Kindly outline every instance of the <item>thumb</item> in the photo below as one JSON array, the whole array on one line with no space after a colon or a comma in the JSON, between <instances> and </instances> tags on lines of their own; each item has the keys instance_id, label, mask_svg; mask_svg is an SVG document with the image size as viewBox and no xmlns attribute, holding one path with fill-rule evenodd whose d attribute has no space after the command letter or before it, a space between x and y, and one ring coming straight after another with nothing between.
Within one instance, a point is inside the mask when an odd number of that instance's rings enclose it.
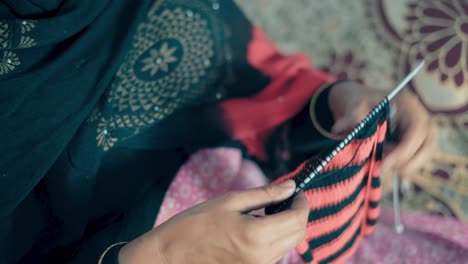
<instances>
[{"instance_id":1,"label":"thumb","mask_svg":"<svg viewBox=\"0 0 468 264\"><path fill-rule=\"evenodd\" d=\"M227 198L227 207L231 210L237 211L245 213L249 212L253 210L260 209L272 204L280 202L286 199L291 196L294 192L296 186L294 180L288 180L284 182L276 185L270 185L258 188L237 192L234 193Z\"/></svg>"}]
</instances>

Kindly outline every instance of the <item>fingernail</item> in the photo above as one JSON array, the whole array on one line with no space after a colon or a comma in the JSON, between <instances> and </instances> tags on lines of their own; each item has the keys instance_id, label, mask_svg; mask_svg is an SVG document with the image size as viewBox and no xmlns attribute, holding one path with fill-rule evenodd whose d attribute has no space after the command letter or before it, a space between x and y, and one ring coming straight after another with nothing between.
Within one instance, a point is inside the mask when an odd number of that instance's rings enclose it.
<instances>
[{"instance_id":1,"label":"fingernail","mask_svg":"<svg viewBox=\"0 0 468 264\"><path fill-rule=\"evenodd\" d=\"M289 191L290 190L295 188L295 182L292 180L287 180L287 181L280 183L278 186L284 189Z\"/></svg>"}]
</instances>

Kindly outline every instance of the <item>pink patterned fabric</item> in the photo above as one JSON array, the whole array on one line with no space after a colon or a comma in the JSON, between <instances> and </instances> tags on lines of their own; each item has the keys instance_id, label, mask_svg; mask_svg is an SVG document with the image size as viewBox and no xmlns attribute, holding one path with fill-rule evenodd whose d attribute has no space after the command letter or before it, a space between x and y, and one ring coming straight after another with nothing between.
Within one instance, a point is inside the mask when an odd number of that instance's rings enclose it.
<instances>
[{"instance_id":1,"label":"pink patterned fabric","mask_svg":"<svg viewBox=\"0 0 468 264\"><path fill-rule=\"evenodd\" d=\"M437 216L433 216L416 213L409 213L407 212L402 215L405 228L404 234L399 235L395 233L393 223L393 212L389 209L383 209L379 222L375 231L371 236L361 241L360 247L350 262L352 264L369 264L380 263L384 264L409 263L468 263L468 223L464 223L452 218Z\"/></svg>"},{"instance_id":2,"label":"pink patterned fabric","mask_svg":"<svg viewBox=\"0 0 468 264\"><path fill-rule=\"evenodd\" d=\"M204 149L197 152L191 156L187 163L182 166L171 184L161 206L160 211L157 217L156 225L158 225L175 215L186 209L194 206L209 199L216 197L229 191L247 189L262 186L269 183L257 165L250 161L242 159L242 154L239 150L231 148L218 148L216 149Z\"/></svg>"},{"instance_id":3,"label":"pink patterned fabric","mask_svg":"<svg viewBox=\"0 0 468 264\"><path fill-rule=\"evenodd\" d=\"M383 209L380 220L373 235L363 240L358 251L349 263L383 263L387 264L400 263L468 263L468 224L450 218L409 213L403 214L403 220L406 227L405 232L400 236L393 231L393 214L391 209ZM179 169L165 196L156 220L155 226L159 225L180 212L229 191L247 189L262 186L268 183L266 178L258 166L253 162L243 159L240 150L229 148L217 148L215 149L204 149L197 152ZM293 250L289 255L280 260L280 264L303 264L302 260Z\"/></svg>"}]
</instances>

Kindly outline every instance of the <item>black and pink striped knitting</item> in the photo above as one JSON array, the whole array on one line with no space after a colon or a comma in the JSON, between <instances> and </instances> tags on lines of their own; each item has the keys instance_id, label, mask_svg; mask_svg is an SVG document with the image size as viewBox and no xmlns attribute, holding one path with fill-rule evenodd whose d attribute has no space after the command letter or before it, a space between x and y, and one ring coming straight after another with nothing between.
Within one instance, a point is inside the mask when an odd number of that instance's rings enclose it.
<instances>
[{"instance_id":1,"label":"black and pink striped knitting","mask_svg":"<svg viewBox=\"0 0 468 264\"><path fill-rule=\"evenodd\" d=\"M372 232L379 216L379 201L381 197L380 181L379 177L383 148L387 127L387 119L389 112L389 101L385 99L345 138L337 142L333 150L327 153L317 155L303 163L294 171L278 179L275 184L282 182L288 179L293 179L297 185L296 193L304 191L309 202L310 210L306 234L306 239L295 248L307 263L343 263L355 252L361 239ZM277 213L289 207L293 198L284 202L267 208L267 214Z\"/></svg>"}]
</instances>

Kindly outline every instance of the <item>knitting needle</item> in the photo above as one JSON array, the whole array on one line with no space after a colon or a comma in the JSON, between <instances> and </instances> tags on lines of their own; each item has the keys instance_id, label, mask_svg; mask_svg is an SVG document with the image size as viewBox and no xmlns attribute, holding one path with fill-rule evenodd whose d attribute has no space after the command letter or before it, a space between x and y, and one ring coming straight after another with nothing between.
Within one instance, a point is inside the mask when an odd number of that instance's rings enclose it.
<instances>
[{"instance_id":1,"label":"knitting needle","mask_svg":"<svg viewBox=\"0 0 468 264\"><path fill-rule=\"evenodd\" d=\"M399 192L399 176L395 174L393 177L393 198L394 220L394 228L396 233L399 234L403 233L404 229L404 225L402 224L401 217L401 212ZM389 101L395 97L409 82L423 67L426 64L423 60L411 73L407 75L405 79L387 96L387 100ZM394 108L391 114L390 119L396 114ZM391 129L395 129L394 125Z\"/></svg>"},{"instance_id":2,"label":"knitting needle","mask_svg":"<svg viewBox=\"0 0 468 264\"><path fill-rule=\"evenodd\" d=\"M423 60L417 67L413 69L413 71L409 73L399 85L387 95L387 99L390 101L391 100L408 84L423 67L424 67L425 63Z\"/></svg>"},{"instance_id":3,"label":"knitting needle","mask_svg":"<svg viewBox=\"0 0 468 264\"><path fill-rule=\"evenodd\" d=\"M379 110L382 104L385 100L389 101L393 99L414 77L423 67L425 63L423 60L417 67L410 72L396 88L392 90L378 106ZM338 147L333 150L329 156L311 173L309 175L305 180L296 187L295 193L299 192L306 187L306 184L312 180L328 163L332 159L336 153L340 151L343 145L348 144L342 142ZM353 138L358 131L358 129L362 128L364 123L363 123L365 119L358 124L355 128L348 136L345 140L345 142ZM365 118L367 119L371 115L376 113L371 113ZM375 108L373 112L376 110Z\"/></svg>"},{"instance_id":4,"label":"knitting needle","mask_svg":"<svg viewBox=\"0 0 468 264\"><path fill-rule=\"evenodd\" d=\"M394 213L394 228L396 233L399 234L403 233L404 229L404 226L401 221L401 214L399 192L399 177L396 173L393 177L393 201L394 207L393 205Z\"/></svg>"}]
</instances>

